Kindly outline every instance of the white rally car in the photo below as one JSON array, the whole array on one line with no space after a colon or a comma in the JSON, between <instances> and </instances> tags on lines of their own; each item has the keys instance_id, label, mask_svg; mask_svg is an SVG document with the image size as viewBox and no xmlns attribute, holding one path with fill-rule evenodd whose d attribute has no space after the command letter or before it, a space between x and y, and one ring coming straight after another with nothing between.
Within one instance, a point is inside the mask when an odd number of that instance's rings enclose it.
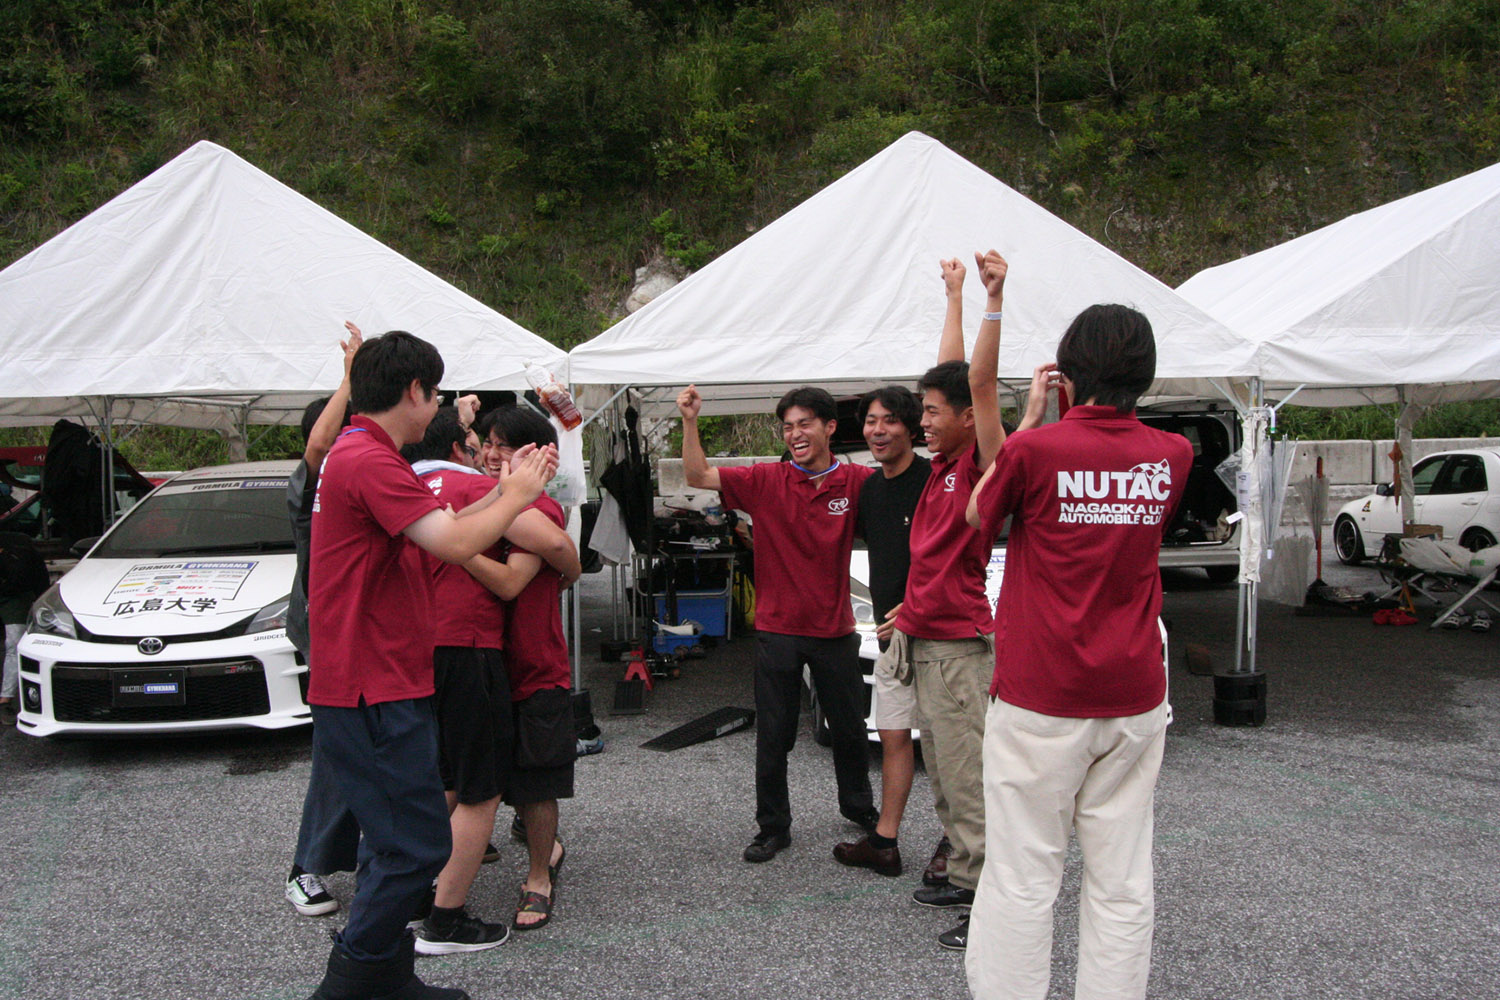
<instances>
[{"instance_id":1,"label":"white rally car","mask_svg":"<svg viewBox=\"0 0 1500 1000\"><path fill-rule=\"evenodd\" d=\"M297 463L282 461L217 466L184 473L159 486L108 531L79 563L33 605L26 633L20 643L20 731L37 736L64 734L155 734L242 727L277 729L310 723L306 697L307 666L286 635L286 614L296 560L286 502L287 481Z\"/></svg>"}]
</instances>

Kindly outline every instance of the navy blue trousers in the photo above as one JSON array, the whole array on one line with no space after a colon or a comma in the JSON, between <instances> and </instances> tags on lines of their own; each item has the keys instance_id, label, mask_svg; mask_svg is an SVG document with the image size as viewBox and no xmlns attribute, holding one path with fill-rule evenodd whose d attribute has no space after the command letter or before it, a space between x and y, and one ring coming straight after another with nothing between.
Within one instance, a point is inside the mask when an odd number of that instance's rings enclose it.
<instances>
[{"instance_id":1,"label":"navy blue trousers","mask_svg":"<svg viewBox=\"0 0 1500 1000\"><path fill-rule=\"evenodd\" d=\"M323 755L318 752L315 739L307 791L305 796L293 862L304 871L320 875L341 871L354 871L358 862L360 828L353 814L345 804Z\"/></svg>"},{"instance_id":2,"label":"navy blue trousers","mask_svg":"<svg viewBox=\"0 0 1500 1000\"><path fill-rule=\"evenodd\" d=\"M346 925L338 939L339 946L355 961L376 962L395 958L413 910L451 854L451 826L438 768L437 729L430 697L345 708L313 706L315 760L320 752L336 789L364 834L358 852L357 884Z\"/></svg>"}]
</instances>

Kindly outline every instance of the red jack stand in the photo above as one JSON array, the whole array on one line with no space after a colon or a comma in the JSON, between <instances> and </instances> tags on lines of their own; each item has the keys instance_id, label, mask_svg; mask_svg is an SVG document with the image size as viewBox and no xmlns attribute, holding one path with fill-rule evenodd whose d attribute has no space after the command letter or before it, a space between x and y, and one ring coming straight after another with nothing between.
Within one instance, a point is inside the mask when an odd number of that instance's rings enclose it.
<instances>
[{"instance_id":1,"label":"red jack stand","mask_svg":"<svg viewBox=\"0 0 1500 1000\"><path fill-rule=\"evenodd\" d=\"M650 670L646 664L644 648L636 648L629 653L630 661L623 678L624 681L637 680L643 681L646 691L653 691L654 687Z\"/></svg>"}]
</instances>

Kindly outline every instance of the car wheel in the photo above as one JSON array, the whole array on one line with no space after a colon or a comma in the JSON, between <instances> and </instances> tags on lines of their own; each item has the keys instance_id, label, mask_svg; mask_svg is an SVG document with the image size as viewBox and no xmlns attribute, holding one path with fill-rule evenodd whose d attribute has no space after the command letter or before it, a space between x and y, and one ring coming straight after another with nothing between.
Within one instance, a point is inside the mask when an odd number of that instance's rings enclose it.
<instances>
[{"instance_id":1,"label":"car wheel","mask_svg":"<svg viewBox=\"0 0 1500 1000\"><path fill-rule=\"evenodd\" d=\"M1334 547L1339 560L1347 565L1358 565L1365 559L1364 544L1358 527L1352 518L1344 516L1337 519L1334 526L1333 537Z\"/></svg>"},{"instance_id":2,"label":"car wheel","mask_svg":"<svg viewBox=\"0 0 1500 1000\"><path fill-rule=\"evenodd\" d=\"M1210 582L1219 585L1227 584L1236 581L1239 571L1239 566L1214 565L1203 567Z\"/></svg>"},{"instance_id":3,"label":"car wheel","mask_svg":"<svg viewBox=\"0 0 1500 1000\"><path fill-rule=\"evenodd\" d=\"M1496 538L1491 532L1483 528L1472 528L1463 534L1460 541L1461 545L1471 551L1476 551L1496 545Z\"/></svg>"}]
</instances>

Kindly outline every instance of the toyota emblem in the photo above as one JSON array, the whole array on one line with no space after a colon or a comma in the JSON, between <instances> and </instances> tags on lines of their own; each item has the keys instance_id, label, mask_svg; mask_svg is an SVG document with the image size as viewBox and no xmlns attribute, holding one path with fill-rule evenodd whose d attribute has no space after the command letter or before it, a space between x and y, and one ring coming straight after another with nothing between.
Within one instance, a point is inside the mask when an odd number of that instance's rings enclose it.
<instances>
[{"instance_id":1,"label":"toyota emblem","mask_svg":"<svg viewBox=\"0 0 1500 1000\"><path fill-rule=\"evenodd\" d=\"M148 637L140 640L137 645L138 649L142 654L149 655L157 654L163 650L165 643L160 638L154 637Z\"/></svg>"}]
</instances>

